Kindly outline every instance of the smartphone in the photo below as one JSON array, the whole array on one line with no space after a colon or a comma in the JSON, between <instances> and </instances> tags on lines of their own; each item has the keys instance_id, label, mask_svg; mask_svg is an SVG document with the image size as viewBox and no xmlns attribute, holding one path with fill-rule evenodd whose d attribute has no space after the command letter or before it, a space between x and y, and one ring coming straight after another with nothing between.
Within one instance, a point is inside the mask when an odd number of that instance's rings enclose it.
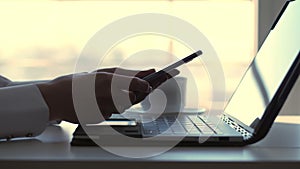
<instances>
[{"instance_id":1,"label":"smartphone","mask_svg":"<svg viewBox=\"0 0 300 169\"><path fill-rule=\"evenodd\" d=\"M144 77L143 80L145 80L149 82L151 84L150 82L154 81L156 79L163 74L167 73L184 64L189 62L195 58L201 55L202 55L202 51L200 50L198 50L198 51L178 61L157 72L155 72L151 74Z\"/></svg>"},{"instance_id":2,"label":"smartphone","mask_svg":"<svg viewBox=\"0 0 300 169\"><path fill-rule=\"evenodd\" d=\"M111 118L113 119L107 119L107 120L100 123L94 124L86 124L86 126L137 126L137 123L135 119L115 119Z\"/></svg>"}]
</instances>

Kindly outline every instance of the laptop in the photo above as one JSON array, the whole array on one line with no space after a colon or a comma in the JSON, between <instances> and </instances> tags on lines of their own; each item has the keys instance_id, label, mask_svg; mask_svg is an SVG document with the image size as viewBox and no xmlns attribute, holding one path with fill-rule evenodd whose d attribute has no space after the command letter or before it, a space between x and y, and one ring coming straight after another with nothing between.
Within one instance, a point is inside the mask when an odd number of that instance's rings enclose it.
<instances>
[{"instance_id":1,"label":"laptop","mask_svg":"<svg viewBox=\"0 0 300 169\"><path fill-rule=\"evenodd\" d=\"M161 146L173 144L179 146L243 146L255 143L264 138L270 129L298 78L300 70L300 29L297 28L298 21L296 16L300 6L300 2L294 1L287 7L288 1L282 12L281 18L277 20L270 33L246 72L228 103L223 112L218 115L208 115L205 113L167 113L160 116L158 118L150 115L133 114L131 119L120 119L116 118L106 121L104 125L94 125L78 126L73 135L71 145L78 146L99 145L98 142L102 144L116 146L121 145L143 146L148 145Z\"/></svg>"}]
</instances>

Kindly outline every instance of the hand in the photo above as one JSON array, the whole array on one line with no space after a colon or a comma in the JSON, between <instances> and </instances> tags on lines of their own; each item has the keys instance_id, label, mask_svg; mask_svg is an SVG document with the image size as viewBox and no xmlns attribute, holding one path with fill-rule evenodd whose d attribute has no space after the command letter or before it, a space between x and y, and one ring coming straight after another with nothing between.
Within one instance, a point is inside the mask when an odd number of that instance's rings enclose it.
<instances>
[{"instance_id":1,"label":"hand","mask_svg":"<svg viewBox=\"0 0 300 169\"><path fill-rule=\"evenodd\" d=\"M105 119L109 118L113 113L120 113L124 111L133 105L141 101L151 92L152 88L149 83L141 79L142 78L156 71L152 69L145 71L138 71L128 70L117 68L110 68L108 69L100 69L96 71L89 73L73 74L57 78L47 83L37 84L45 100L48 105L50 114L49 120L63 120L75 123L79 122L73 105L72 84L73 79L74 80L85 83L86 79L93 78L95 79L95 93L97 100L98 106L102 114ZM172 76L166 75L160 78L156 84L159 85ZM113 97L111 91L116 91L113 93L117 93L117 97L116 96ZM116 97L118 106L115 105ZM113 79L115 83L111 84ZM130 84L129 87L125 85L126 84Z\"/></svg>"},{"instance_id":2,"label":"hand","mask_svg":"<svg viewBox=\"0 0 300 169\"><path fill-rule=\"evenodd\" d=\"M120 68L109 68L105 69L100 69L93 72L103 72L114 73L127 76L134 76L142 79L143 78L148 75L154 73L155 73L155 69L151 69L146 71L140 71L128 70ZM180 73L176 68L168 73L163 74L153 81L149 82L153 90L160 86L163 83L169 79L173 77L174 77ZM146 98L149 93L143 93L135 92L136 96L136 101L132 104L136 104L140 102Z\"/></svg>"},{"instance_id":3,"label":"hand","mask_svg":"<svg viewBox=\"0 0 300 169\"><path fill-rule=\"evenodd\" d=\"M127 69L117 68L108 68L104 69L100 69L93 72L102 72L113 73L128 76L134 76L142 79L143 78L146 76L155 72L155 69L151 69L144 71L126 70ZM179 74L179 71L176 69L175 69L170 72L165 74L163 74L152 82L151 83L153 89L157 88L159 86L167 80Z\"/></svg>"},{"instance_id":4,"label":"hand","mask_svg":"<svg viewBox=\"0 0 300 169\"><path fill-rule=\"evenodd\" d=\"M136 97L134 92L145 93L149 93L151 90L149 83L137 77L128 76L116 74L105 72L93 72L91 73L84 73L75 75L69 75L60 77L53 80L49 82L45 83L37 84L45 100L48 105L50 114L49 120L63 120L75 123L79 122L74 108L72 94L72 80L80 81L84 82L88 78L95 78L95 93L97 100L99 108L104 118L109 118L112 113L117 113L123 111L131 106L131 104L128 104L128 97L132 103L136 101ZM118 109L114 104L111 91L113 90L118 92L119 98L119 103L122 104L123 99L127 99L127 103L121 106L122 110ZM127 87L122 85L128 82L130 83L129 90L127 85ZM111 85L113 77L116 82L116 85ZM143 72L147 75L147 70Z\"/></svg>"}]
</instances>

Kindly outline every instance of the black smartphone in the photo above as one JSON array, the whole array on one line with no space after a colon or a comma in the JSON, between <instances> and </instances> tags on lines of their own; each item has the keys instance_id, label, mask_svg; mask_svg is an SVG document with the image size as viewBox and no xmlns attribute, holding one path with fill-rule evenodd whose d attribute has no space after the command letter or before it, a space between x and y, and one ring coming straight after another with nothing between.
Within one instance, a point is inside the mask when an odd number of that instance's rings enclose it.
<instances>
[{"instance_id":1,"label":"black smartphone","mask_svg":"<svg viewBox=\"0 0 300 169\"><path fill-rule=\"evenodd\" d=\"M195 58L201 55L202 55L202 51L200 50L198 50L198 51L178 61L157 72L151 74L144 77L143 80L145 80L149 82L151 84L152 80L153 81L163 74L167 73L184 64L189 62Z\"/></svg>"}]
</instances>

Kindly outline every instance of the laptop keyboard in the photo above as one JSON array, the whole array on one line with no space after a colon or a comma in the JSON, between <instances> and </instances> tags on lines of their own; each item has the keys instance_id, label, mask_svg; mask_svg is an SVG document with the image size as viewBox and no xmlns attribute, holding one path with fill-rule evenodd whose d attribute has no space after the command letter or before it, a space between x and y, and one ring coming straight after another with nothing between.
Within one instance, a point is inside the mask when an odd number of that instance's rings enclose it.
<instances>
[{"instance_id":1,"label":"laptop keyboard","mask_svg":"<svg viewBox=\"0 0 300 169\"><path fill-rule=\"evenodd\" d=\"M207 122L199 116L197 115L191 115L189 116L181 116L176 118L176 116L162 116L156 119L152 117L142 117L141 121L145 123L141 123L145 135L156 135L160 134L175 135L181 134L198 135L204 135L219 134L222 132L216 127L217 126Z\"/></svg>"}]
</instances>

